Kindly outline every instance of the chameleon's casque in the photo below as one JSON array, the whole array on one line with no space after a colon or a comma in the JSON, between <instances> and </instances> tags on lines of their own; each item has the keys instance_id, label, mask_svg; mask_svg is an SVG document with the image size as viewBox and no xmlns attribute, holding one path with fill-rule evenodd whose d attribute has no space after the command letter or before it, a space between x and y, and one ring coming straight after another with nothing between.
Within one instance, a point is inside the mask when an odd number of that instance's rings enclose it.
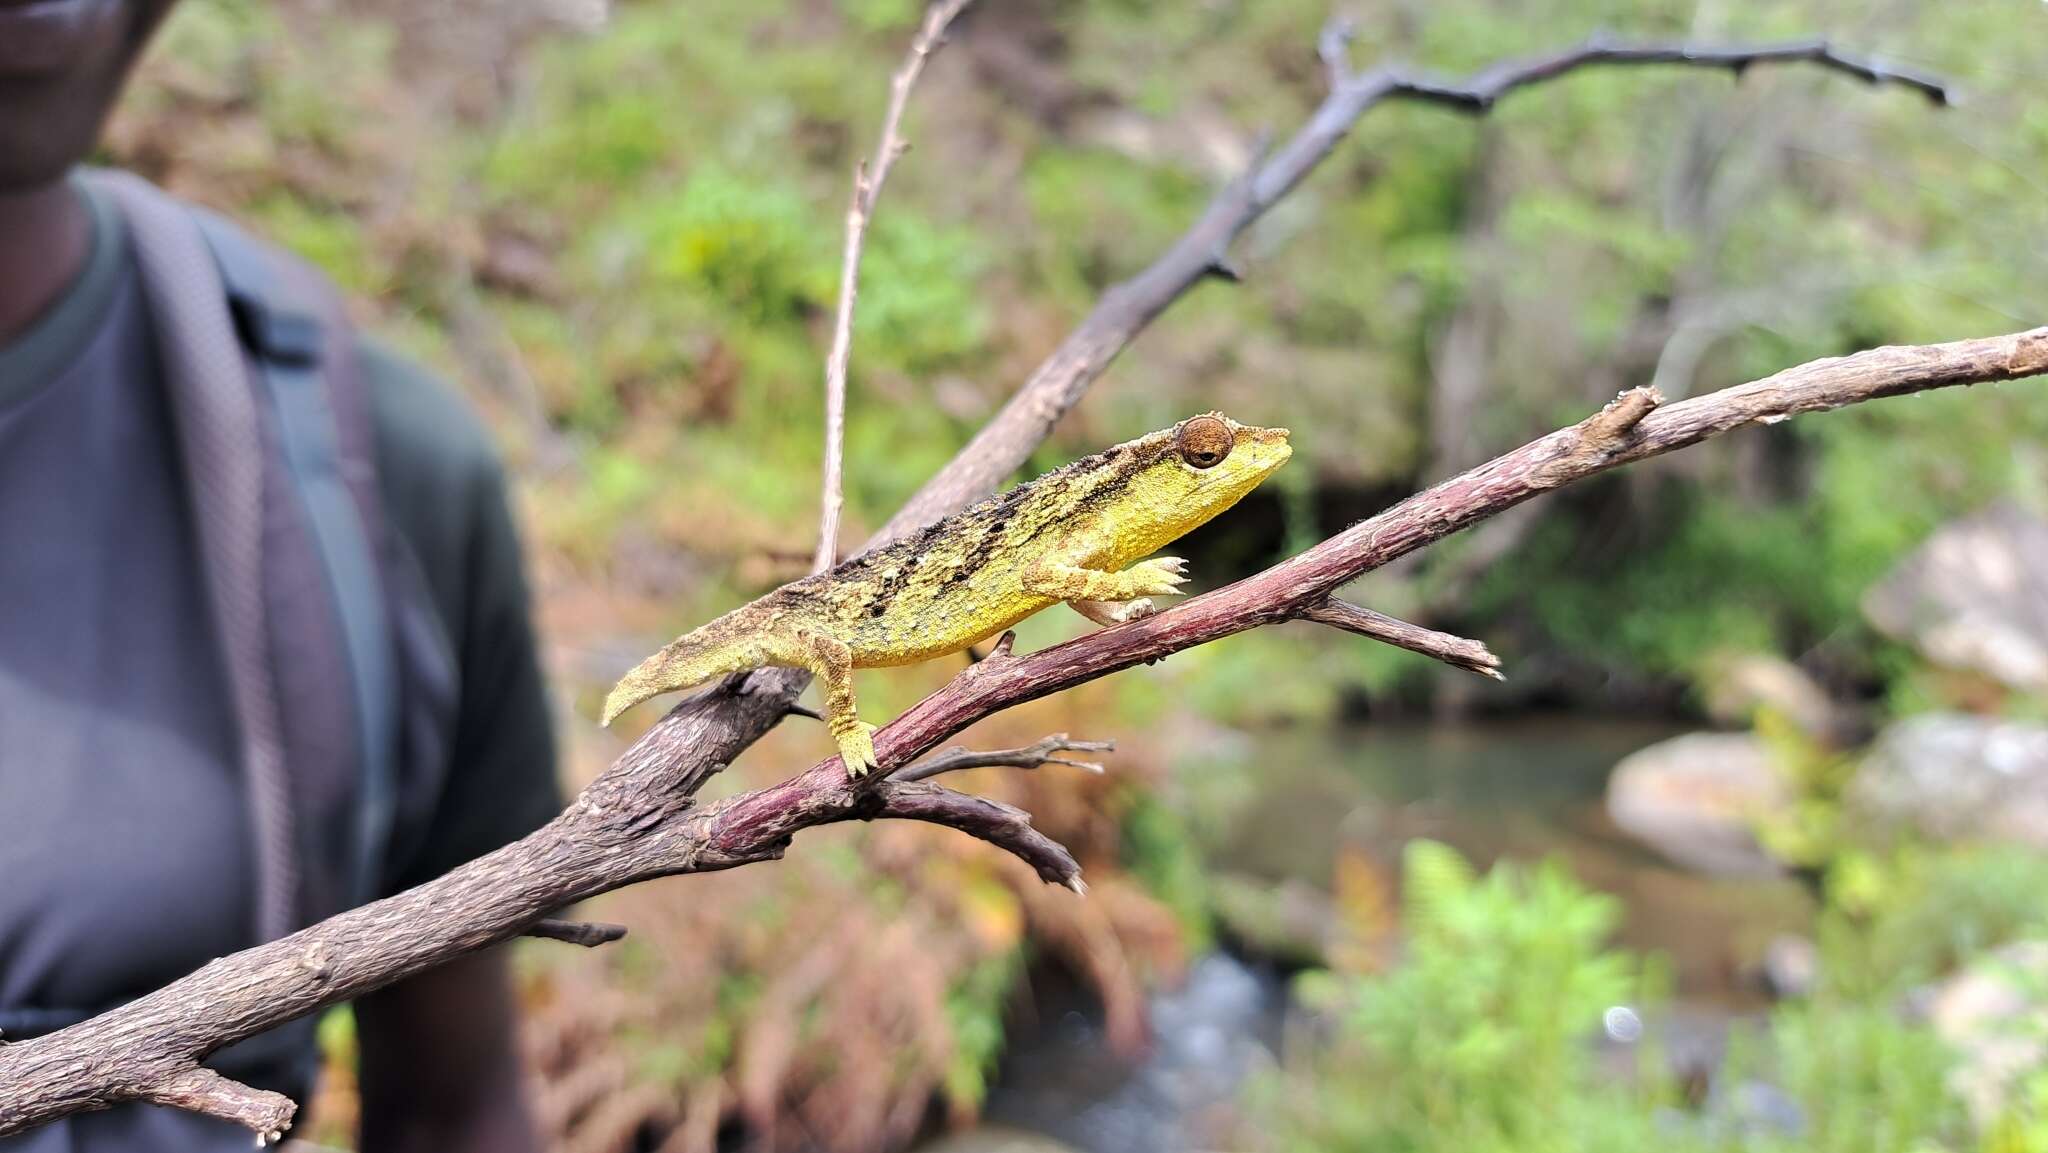
<instances>
[{"instance_id":1,"label":"chameleon's casque","mask_svg":"<svg viewBox=\"0 0 2048 1153\"><path fill-rule=\"evenodd\" d=\"M1151 613L1150 596L1173 593L1185 579L1185 562L1168 557L1134 563L1232 506L1289 458L1288 430L1249 427L1212 412L1081 459L819 575L792 582L679 638L627 674L609 694L603 711L605 724L638 702L735 672L771 665L808 669L823 683L827 720L849 773L859 776L875 765L870 726L856 718L850 675L853 668L902 665L960 651L1061 600L1100 624L1118 623Z\"/></svg>"}]
</instances>

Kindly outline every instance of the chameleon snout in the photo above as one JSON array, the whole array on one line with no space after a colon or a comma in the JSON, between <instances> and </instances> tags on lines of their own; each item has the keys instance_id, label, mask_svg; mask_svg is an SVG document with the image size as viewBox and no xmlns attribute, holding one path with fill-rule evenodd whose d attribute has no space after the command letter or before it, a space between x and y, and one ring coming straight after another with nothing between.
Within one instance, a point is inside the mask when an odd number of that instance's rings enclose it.
<instances>
[{"instance_id":1,"label":"chameleon snout","mask_svg":"<svg viewBox=\"0 0 2048 1153\"><path fill-rule=\"evenodd\" d=\"M1266 472L1276 469L1291 457L1292 449L1289 443L1290 430L1283 427L1250 429L1250 446L1253 451L1253 458Z\"/></svg>"}]
</instances>

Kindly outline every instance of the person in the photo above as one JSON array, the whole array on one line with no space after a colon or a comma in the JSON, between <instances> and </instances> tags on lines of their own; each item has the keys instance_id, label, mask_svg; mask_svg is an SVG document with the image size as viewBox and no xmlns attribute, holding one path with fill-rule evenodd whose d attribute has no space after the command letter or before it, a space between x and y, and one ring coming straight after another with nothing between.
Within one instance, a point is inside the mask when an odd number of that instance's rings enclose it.
<instances>
[{"instance_id":1,"label":"person","mask_svg":"<svg viewBox=\"0 0 2048 1153\"><path fill-rule=\"evenodd\" d=\"M0 1031L18 1041L150 991L204 964L355 901L411 887L528 832L559 811L552 741L516 538L497 461L477 422L442 385L323 314L322 360L284 349L278 380L314 365L313 396L358 406L369 439L339 506L300 509L290 450L322 442L285 428L286 393L246 389L269 424L222 468L263 453L262 526L239 525L209 488L203 420L174 382L199 334L176 330L183 301L163 292L144 256L162 239L129 208L135 187L81 169L132 65L176 0L0 0ZM482 952L362 998L354 1007L363 1149L518 1152L539 1146L521 1090L513 1001L503 956ZM250 1135L218 1120L141 1104L77 1116L0 1143L4 1153L241 1150ZM316 1053L310 1028L260 1037L212 1058L235 1077L307 1101ZM267 632L236 631L213 541L261 541ZM393 762L385 823L358 820L372 786L329 773L338 747ZM283 765L286 849L267 857L268 810L252 787L267 748ZM415 717L433 678L414 677L401 633L442 653L441 702ZM374 582L342 566L290 584L291 557L309 566L340 554L375 558ZM405 739L362 727L390 684ZM362 889L346 884L344 857L373 845ZM376 605L369 649L349 630L366 617L338 605ZM271 347L252 337L250 380L261 382ZM265 303L235 296L238 330ZM398 671L385 678L346 679L387 659ZM282 718L269 736L253 716ZM252 675L245 651L269 656Z\"/></svg>"}]
</instances>

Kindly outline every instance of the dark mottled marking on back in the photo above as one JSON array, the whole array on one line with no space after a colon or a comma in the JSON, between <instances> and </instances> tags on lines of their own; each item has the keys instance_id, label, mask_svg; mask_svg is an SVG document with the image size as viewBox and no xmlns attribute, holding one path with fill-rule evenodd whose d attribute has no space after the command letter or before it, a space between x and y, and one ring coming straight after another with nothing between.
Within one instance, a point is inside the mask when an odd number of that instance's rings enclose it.
<instances>
[{"instance_id":1,"label":"dark mottled marking on back","mask_svg":"<svg viewBox=\"0 0 2048 1153\"><path fill-rule=\"evenodd\" d=\"M1019 501L995 508L982 522L982 531L975 541L965 549L962 559L942 584L942 588L948 588L965 582L986 566L1001 545L1008 525L1016 513Z\"/></svg>"},{"instance_id":2,"label":"dark mottled marking on back","mask_svg":"<svg viewBox=\"0 0 2048 1153\"><path fill-rule=\"evenodd\" d=\"M1171 436L1162 436L1156 445L1122 445L1085 456L1036 479L991 496L962 511L871 552L848 559L820 578L814 576L789 587L790 591L804 590L802 601L835 605L844 613L878 619L912 586L929 583L929 573L940 564L948 570L935 586L940 592L968 582L1002 552L1022 550L1066 525L1078 513L1101 506L1121 493L1134 477L1175 449ZM879 576L894 568L894 576Z\"/></svg>"},{"instance_id":3,"label":"dark mottled marking on back","mask_svg":"<svg viewBox=\"0 0 2048 1153\"><path fill-rule=\"evenodd\" d=\"M897 565L893 571L883 570L885 574L872 595L868 598L867 609L868 615L877 618L883 616L895 599L910 582L912 569L906 565Z\"/></svg>"}]
</instances>

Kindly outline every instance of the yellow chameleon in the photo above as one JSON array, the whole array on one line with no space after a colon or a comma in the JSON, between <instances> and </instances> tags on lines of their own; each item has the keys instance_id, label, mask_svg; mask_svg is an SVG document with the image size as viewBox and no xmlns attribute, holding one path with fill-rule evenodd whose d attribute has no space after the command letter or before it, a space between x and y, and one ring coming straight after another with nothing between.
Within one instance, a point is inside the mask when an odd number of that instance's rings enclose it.
<instances>
[{"instance_id":1,"label":"yellow chameleon","mask_svg":"<svg viewBox=\"0 0 2048 1153\"><path fill-rule=\"evenodd\" d=\"M621 678L604 703L604 724L639 702L733 673L771 665L806 669L824 686L826 720L849 775L859 777L875 766L871 726L856 717L851 670L909 664L962 650L1061 600L1100 625L1136 619L1152 612L1151 596L1175 593L1185 578L1185 562L1171 556L1136 562L1232 506L1291 456L1287 429L1248 427L1211 412L1082 459L979 503L916 534L775 590L678 638Z\"/></svg>"}]
</instances>

